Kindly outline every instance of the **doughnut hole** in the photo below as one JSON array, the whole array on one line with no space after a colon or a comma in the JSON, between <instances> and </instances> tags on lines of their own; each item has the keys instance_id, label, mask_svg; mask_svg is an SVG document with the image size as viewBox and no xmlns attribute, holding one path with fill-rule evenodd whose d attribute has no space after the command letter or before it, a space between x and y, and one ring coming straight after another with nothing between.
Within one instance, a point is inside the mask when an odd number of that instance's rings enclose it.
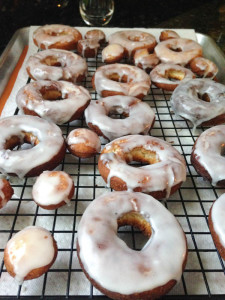
<instances>
[{"instance_id":1,"label":"doughnut hole","mask_svg":"<svg viewBox=\"0 0 225 300\"><path fill-rule=\"evenodd\" d=\"M209 94L205 93L204 94L198 93L198 98L203 101L208 102L210 102L210 98Z\"/></svg>"},{"instance_id":2,"label":"doughnut hole","mask_svg":"<svg viewBox=\"0 0 225 300\"><path fill-rule=\"evenodd\" d=\"M178 52L182 52L183 51L182 48L179 47L174 45L168 45L168 47L171 51Z\"/></svg>"},{"instance_id":3,"label":"doughnut hole","mask_svg":"<svg viewBox=\"0 0 225 300\"><path fill-rule=\"evenodd\" d=\"M223 143L222 145L221 143L221 148L220 152L221 156L225 157L225 143Z\"/></svg>"},{"instance_id":4,"label":"doughnut hole","mask_svg":"<svg viewBox=\"0 0 225 300\"><path fill-rule=\"evenodd\" d=\"M40 92L44 100L62 100L67 98L68 96L68 94L66 94L63 96L62 97L62 92L54 86L53 85L51 86L43 86L40 90Z\"/></svg>"},{"instance_id":5,"label":"doughnut hole","mask_svg":"<svg viewBox=\"0 0 225 300\"><path fill-rule=\"evenodd\" d=\"M16 137L15 135L11 136L8 140L6 140L4 147L5 150L9 149L10 150L16 150L18 149L14 149L19 146L21 147L26 144L30 144L32 148L33 147L40 143L37 137L31 133L22 131L20 136L17 135Z\"/></svg>"},{"instance_id":6,"label":"doughnut hole","mask_svg":"<svg viewBox=\"0 0 225 300\"><path fill-rule=\"evenodd\" d=\"M125 83L129 83L133 81L133 79L132 78L128 78L128 75L125 74L121 76L117 73L111 73L113 74L109 74L108 77L107 75L108 79L119 82Z\"/></svg>"},{"instance_id":7,"label":"doughnut hole","mask_svg":"<svg viewBox=\"0 0 225 300\"><path fill-rule=\"evenodd\" d=\"M70 32L68 32L64 30L63 30L59 32L54 31L50 30L45 30L44 33L50 36L62 36L70 34L68 33Z\"/></svg>"},{"instance_id":8,"label":"doughnut hole","mask_svg":"<svg viewBox=\"0 0 225 300\"><path fill-rule=\"evenodd\" d=\"M46 57L42 60L41 61L42 64L44 64L48 66L63 67L61 62L59 61L57 57L53 56L48 56Z\"/></svg>"},{"instance_id":9,"label":"doughnut hole","mask_svg":"<svg viewBox=\"0 0 225 300\"><path fill-rule=\"evenodd\" d=\"M185 77L185 72L181 71L182 70L169 69L167 70L166 70L165 74L165 78L170 79L168 80L174 81L178 80L180 81L184 79Z\"/></svg>"}]
</instances>

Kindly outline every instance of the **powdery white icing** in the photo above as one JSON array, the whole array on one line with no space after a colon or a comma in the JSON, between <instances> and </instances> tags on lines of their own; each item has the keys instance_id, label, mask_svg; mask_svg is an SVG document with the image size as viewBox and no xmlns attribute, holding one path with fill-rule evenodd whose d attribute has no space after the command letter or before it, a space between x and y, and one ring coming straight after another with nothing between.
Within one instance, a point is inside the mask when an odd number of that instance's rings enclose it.
<instances>
[{"instance_id":1,"label":"powdery white icing","mask_svg":"<svg viewBox=\"0 0 225 300\"><path fill-rule=\"evenodd\" d=\"M195 128L199 125L220 115L225 113L225 86L210 79L193 79L186 82L180 84L174 91L172 95L170 100L171 106L174 112L178 115L182 117L191 121ZM198 97L206 94L210 97L210 102L207 102Z\"/></svg>"},{"instance_id":2,"label":"powdery white icing","mask_svg":"<svg viewBox=\"0 0 225 300\"><path fill-rule=\"evenodd\" d=\"M225 194L222 194L214 203L212 207L211 214L213 225L214 230L218 236L220 241L224 248L225 246Z\"/></svg>"},{"instance_id":3,"label":"powdery white icing","mask_svg":"<svg viewBox=\"0 0 225 300\"><path fill-rule=\"evenodd\" d=\"M148 69L152 69L159 63L159 59L158 58L155 54L156 53L150 54L149 54L147 49L140 49L136 51L134 55L134 64L139 67L140 67L145 70Z\"/></svg>"},{"instance_id":4,"label":"powdery white icing","mask_svg":"<svg viewBox=\"0 0 225 300\"><path fill-rule=\"evenodd\" d=\"M112 192L97 198L90 204L84 213L79 224L78 231L78 243L80 248L79 255L84 268L91 278L107 290L127 295L151 290L167 283L171 280L179 281L182 273L182 265L184 261L186 253L186 243L183 231L175 217L158 201L152 197L141 193L121 192ZM128 247L125 242L117 236L117 230L118 228L117 219L125 214L134 211L139 213L150 223L152 230L152 235L144 247L140 251L136 251Z\"/></svg>"},{"instance_id":5,"label":"powdery white icing","mask_svg":"<svg viewBox=\"0 0 225 300\"><path fill-rule=\"evenodd\" d=\"M212 179L212 185L216 186L218 181L225 180L225 157L221 153L223 152L222 148L224 147L225 139L225 125L217 125L203 132L196 141L194 151L193 149L192 155L195 154L196 158L199 162L208 172Z\"/></svg>"},{"instance_id":6,"label":"powdery white icing","mask_svg":"<svg viewBox=\"0 0 225 300\"><path fill-rule=\"evenodd\" d=\"M65 203L69 203L71 199L70 200L69 195L74 184L72 179L66 172L62 171L45 171L39 176L38 176L32 189L32 196L34 200L37 204L44 205L42 206L56 205L64 201Z\"/></svg>"},{"instance_id":7,"label":"powdery white icing","mask_svg":"<svg viewBox=\"0 0 225 300\"><path fill-rule=\"evenodd\" d=\"M81 86L77 86L72 83L64 81L50 81L41 80L32 82L21 88L16 96L16 100L18 107L22 110L26 108L37 113L40 117L58 124L62 124L68 122L79 109L87 104L88 101L90 101L91 97L87 89ZM59 91L62 95L62 99L58 100L47 100L43 98L41 91L44 87L47 90L52 90Z\"/></svg>"},{"instance_id":8,"label":"powdery white icing","mask_svg":"<svg viewBox=\"0 0 225 300\"><path fill-rule=\"evenodd\" d=\"M76 54L70 51L64 50L52 49L48 49L39 52L36 54L29 57L27 61L26 67L29 71L33 78L37 80L67 80L71 81L75 83L77 80L78 76L82 75L86 75L87 71L87 63L83 58ZM44 62L47 58L54 58L60 66L54 66L48 65Z\"/></svg>"},{"instance_id":9,"label":"powdery white icing","mask_svg":"<svg viewBox=\"0 0 225 300\"><path fill-rule=\"evenodd\" d=\"M177 64L184 65L188 64L189 61L194 58L202 55L202 49L201 45L196 42L192 40L181 38L174 38L159 43L155 48L155 52L158 57L161 61L163 63L172 63ZM176 51L179 50L179 52Z\"/></svg>"},{"instance_id":10,"label":"powdery white icing","mask_svg":"<svg viewBox=\"0 0 225 300\"><path fill-rule=\"evenodd\" d=\"M142 70L137 67L125 64L119 64L114 64L102 66L97 69L95 73L94 81L97 93L101 96L102 91L106 90L107 91L113 91L121 93L125 95L134 96L141 94L147 95L149 91L151 82L149 76ZM109 79L110 75L117 73L121 81L121 79L124 75L128 77L126 82L119 82Z\"/></svg>"},{"instance_id":11,"label":"powdery white icing","mask_svg":"<svg viewBox=\"0 0 225 300\"><path fill-rule=\"evenodd\" d=\"M102 30L92 29L94 30L90 30L86 32L85 37L87 39L96 39L100 42L105 40L105 35L103 31Z\"/></svg>"},{"instance_id":12,"label":"powdery white icing","mask_svg":"<svg viewBox=\"0 0 225 300\"><path fill-rule=\"evenodd\" d=\"M103 98L97 101L93 100L85 111L85 118L87 124L91 123L99 128L103 134L107 139L112 140L118 137L129 134L135 134L142 133L147 134L153 124L155 118L155 114L149 105L134 97L128 96L119 96L114 96ZM125 114L129 116L124 119L112 119L109 115L113 113Z\"/></svg>"},{"instance_id":13,"label":"powdery white icing","mask_svg":"<svg viewBox=\"0 0 225 300\"><path fill-rule=\"evenodd\" d=\"M195 76L189 69L182 67L178 65L172 64L159 64L151 71L150 76L151 80L153 83L157 83L171 85L176 85L176 86L182 82L189 80L194 78ZM181 80L176 79L170 80L169 73L170 71L174 71L173 70L183 74L184 78Z\"/></svg>"},{"instance_id":14,"label":"powdery white icing","mask_svg":"<svg viewBox=\"0 0 225 300\"><path fill-rule=\"evenodd\" d=\"M79 40L78 45L79 43L79 46L82 50L80 54L81 54L81 56L85 57L85 50L88 49L93 49L95 53L95 57L97 56L97 52L99 47L100 47L99 41L96 39L82 39L84 40Z\"/></svg>"},{"instance_id":15,"label":"powdery white icing","mask_svg":"<svg viewBox=\"0 0 225 300\"><path fill-rule=\"evenodd\" d=\"M0 173L7 174L13 173L20 177L24 177L29 171L38 166L48 162L50 160L59 152L63 145L64 141L61 130L58 126L51 122L45 120L38 117L22 115L18 115L0 119L0 133L1 131L0 140ZM13 136L18 136L22 144L23 144L25 133L31 133L38 138L39 142L37 145L29 149L15 150L5 149L5 144L8 139Z\"/></svg>"},{"instance_id":16,"label":"powdery white icing","mask_svg":"<svg viewBox=\"0 0 225 300\"><path fill-rule=\"evenodd\" d=\"M122 58L124 52L124 48L121 45L117 44L110 44L103 49L102 54L102 61L104 62L108 60L110 61L111 60L117 58Z\"/></svg>"},{"instance_id":17,"label":"powdery white icing","mask_svg":"<svg viewBox=\"0 0 225 300\"><path fill-rule=\"evenodd\" d=\"M72 27L66 25L56 24L53 24L49 25L45 25L40 27L34 31L33 35L33 39L35 39L39 48L41 48L41 45L44 45L46 49L57 43L63 44L66 43L76 42L76 41L81 35L78 30Z\"/></svg>"},{"instance_id":18,"label":"powdery white icing","mask_svg":"<svg viewBox=\"0 0 225 300\"><path fill-rule=\"evenodd\" d=\"M13 270L15 274L15 279L20 283L22 283L24 279L28 274L28 273L34 269L46 266L51 263L55 255L55 251L53 243L53 239L49 231L41 227L35 226L29 226L15 234L7 243L7 253L9 257L10 262L13 266Z\"/></svg>"},{"instance_id":19,"label":"powdery white icing","mask_svg":"<svg viewBox=\"0 0 225 300\"><path fill-rule=\"evenodd\" d=\"M104 149L108 153L102 153L99 159L106 165L109 170L109 173L107 179L107 183L110 187L111 178L115 176L126 182L128 192L129 191L133 191L136 187L141 187L143 193L149 193L155 191L162 191L166 190L167 194L166 196L168 199L172 187L186 180L186 167L184 159L179 152L168 143L160 139L151 136L129 135L117 139L106 145ZM134 167L127 164L124 157L124 153L128 153L132 150L139 147L142 147L146 150L156 153L156 156L159 162L149 165L138 167ZM117 145L114 151L113 148Z\"/></svg>"},{"instance_id":20,"label":"powdery white icing","mask_svg":"<svg viewBox=\"0 0 225 300\"><path fill-rule=\"evenodd\" d=\"M155 38L152 34L138 30L122 30L111 34L108 39L109 44L119 44L125 48L127 50L129 59L131 56L133 50L140 48L145 48L145 47L153 49L156 43L156 39Z\"/></svg>"},{"instance_id":21,"label":"powdery white icing","mask_svg":"<svg viewBox=\"0 0 225 300\"><path fill-rule=\"evenodd\" d=\"M99 138L98 135L94 132L88 129L83 128L79 128L71 131L68 136L66 141L69 146L77 144L84 144L96 150L97 153L99 153L101 149L101 143Z\"/></svg>"},{"instance_id":22,"label":"powdery white icing","mask_svg":"<svg viewBox=\"0 0 225 300\"><path fill-rule=\"evenodd\" d=\"M211 76L211 78L214 78L218 72L218 67L211 61L205 58L201 57L197 57L192 60L190 65L192 69L192 70L194 73L194 69L196 68L200 70L203 74L203 77L209 77L209 73ZM196 67L194 68L192 68L192 64Z\"/></svg>"}]
</instances>

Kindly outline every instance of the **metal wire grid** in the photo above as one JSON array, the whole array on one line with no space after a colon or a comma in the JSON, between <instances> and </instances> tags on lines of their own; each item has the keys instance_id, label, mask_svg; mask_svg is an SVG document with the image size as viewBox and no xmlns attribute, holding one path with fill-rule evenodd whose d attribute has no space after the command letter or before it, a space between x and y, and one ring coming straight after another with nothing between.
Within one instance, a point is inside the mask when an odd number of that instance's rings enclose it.
<instances>
[{"instance_id":1,"label":"metal wire grid","mask_svg":"<svg viewBox=\"0 0 225 300\"><path fill-rule=\"evenodd\" d=\"M10 180L15 192L13 198L0 213L0 258L1 262L0 269L0 298L49 298L62 298L107 299L90 284L84 275L79 265L76 253L76 242L77 226L84 210L94 198L110 190L106 186L98 171L98 156L88 159L78 159L67 152L63 162L58 168L67 172L73 177L76 188L75 193L70 206L66 206L54 211L44 210L36 205L31 198L31 191L35 178L19 179L11 176ZM205 128L199 128L195 135L188 122L176 116L170 109L170 94L152 86L150 93L144 100L156 111L156 121L150 135L166 140L179 150L185 158L187 166L187 179L178 192L173 195L164 204L176 217L182 226L186 235L188 243L188 262L180 283L167 295L162 299L204 299L210 297L214 299L224 299L225 291L224 277L225 271L224 263L214 245L208 226L207 219L209 210L213 202L224 190L213 187L199 176L190 163L190 153L195 140ZM9 276L4 266L3 257L4 247L13 234L29 225L40 225L51 231L58 244L58 258L48 273L34 280L24 282L21 287ZM140 250L144 242L142 233L129 226L119 228L119 236L124 239L131 248ZM91 79L97 67L101 66L101 50L96 59L88 59L89 73L83 84L89 91L94 99L99 98L91 86ZM72 129L86 126L83 116L81 119L61 126L65 138ZM102 140L102 147L108 141ZM19 113L17 108L15 114Z\"/></svg>"}]
</instances>

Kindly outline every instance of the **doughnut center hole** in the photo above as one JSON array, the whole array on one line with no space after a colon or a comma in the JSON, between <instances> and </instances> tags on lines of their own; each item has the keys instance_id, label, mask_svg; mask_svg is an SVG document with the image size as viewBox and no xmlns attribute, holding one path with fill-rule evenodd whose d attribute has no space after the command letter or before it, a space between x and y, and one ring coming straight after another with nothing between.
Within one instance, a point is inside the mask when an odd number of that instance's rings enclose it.
<instances>
[{"instance_id":1,"label":"doughnut center hole","mask_svg":"<svg viewBox=\"0 0 225 300\"><path fill-rule=\"evenodd\" d=\"M184 79L185 77L185 73L183 71L172 69L168 69L170 70L166 70L165 73L165 78L169 79L171 81L175 81L179 80L180 81Z\"/></svg>"},{"instance_id":2,"label":"doughnut center hole","mask_svg":"<svg viewBox=\"0 0 225 300\"><path fill-rule=\"evenodd\" d=\"M62 100L67 98L68 96L68 94L62 95L61 91L57 88L53 86L43 86L40 90L40 92L44 100Z\"/></svg>"},{"instance_id":3,"label":"doughnut center hole","mask_svg":"<svg viewBox=\"0 0 225 300\"><path fill-rule=\"evenodd\" d=\"M172 45L168 48L171 50L175 52L182 52L183 51L182 48L178 47L180 46L174 46L176 45L172 46Z\"/></svg>"},{"instance_id":4,"label":"doughnut center hole","mask_svg":"<svg viewBox=\"0 0 225 300\"><path fill-rule=\"evenodd\" d=\"M21 134L20 136L16 135L12 136L5 142L4 149L7 150L15 151L28 149L32 148L38 144L39 142L38 138L31 133L25 132L21 132Z\"/></svg>"},{"instance_id":5,"label":"doughnut center hole","mask_svg":"<svg viewBox=\"0 0 225 300\"><path fill-rule=\"evenodd\" d=\"M134 250L139 251L144 247L149 240L151 236L152 232L151 226L150 224L143 215L138 212L134 211L133 211L126 213L121 216L117 219L118 227L118 229L117 236L124 241L127 245L129 247ZM135 241L138 241L138 245L136 245ZM135 204L135 199L133 199L134 201L134 206Z\"/></svg>"},{"instance_id":6,"label":"doughnut center hole","mask_svg":"<svg viewBox=\"0 0 225 300\"><path fill-rule=\"evenodd\" d=\"M124 119L128 117L129 115L129 113L125 111L122 107L118 105L119 106L113 106L110 110L108 114L109 117L113 119Z\"/></svg>"},{"instance_id":7,"label":"doughnut center hole","mask_svg":"<svg viewBox=\"0 0 225 300\"><path fill-rule=\"evenodd\" d=\"M128 40L135 42L138 42L143 40L142 36L140 35L141 36L130 35L132 36L128 36Z\"/></svg>"},{"instance_id":8,"label":"doughnut center hole","mask_svg":"<svg viewBox=\"0 0 225 300\"><path fill-rule=\"evenodd\" d=\"M225 157L225 143L224 143L222 144L221 145L221 151L220 152L221 156Z\"/></svg>"},{"instance_id":9,"label":"doughnut center hole","mask_svg":"<svg viewBox=\"0 0 225 300\"><path fill-rule=\"evenodd\" d=\"M205 93L201 94L202 93L198 93L198 98L202 100L202 101L209 102L210 102L210 99L209 94Z\"/></svg>"},{"instance_id":10,"label":"doughnut center hole","mask_svg":"<svg viewBox=\"0 0 225 300\"><path fill-rule=\"evenodd\" d=\"M57 57L52 56L48 56L44 58L41 62L43 64L50 66L59 67L63 67L62 63L59 61Z\"/></svg>"},{"instance_id":11,"label":"doughnut center hole","mask_svg":"<svg viewBox=\"0 0 225 300\"><path fill-rule=\"evenodd\" d=\"M128 75L125 74L121 76L117 73L112 73L108 75L108 79L112 80L113 81L124 83L129 83L133 81L133 79L132 78L128 78Z\"/></svg>"},{"instance_id":12,"label":"doughnut center hole","mask_svg":"<svg viewBox=\"0 0 225 300\"><path fill-rule=\"evenodd\" d=\"M151 165L160 162L160 160L157 155L156 152L139 147L135 148L134 148L129 152L124 154L124 158L128 164L134 167L138 167L146 165ZM146 181L150 179L149 178L145 178L142 180Z\"/></svg>"},{"instance_id":13,"label":"doughnut center hole","mask_svg":"<svg viewBox=\"0 0 225 300\"><path fill-rule=\"evenodd\" d=\"M54 31L46 31L45 33L50 36L63 36L69 34L65 31L56 32Z\"/></svg>"}]
</instances>

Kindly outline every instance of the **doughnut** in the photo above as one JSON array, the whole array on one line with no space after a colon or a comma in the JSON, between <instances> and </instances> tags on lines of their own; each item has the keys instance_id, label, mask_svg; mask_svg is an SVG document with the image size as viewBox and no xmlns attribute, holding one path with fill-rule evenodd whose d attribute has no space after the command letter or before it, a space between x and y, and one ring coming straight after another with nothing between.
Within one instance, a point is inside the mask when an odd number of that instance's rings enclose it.
<instances>
[{"instance_id":1,"label":"doughnut","mask_svg":"<svg viewBox=\"0 0 225 300\"><path fill-rule=\"evenodd\" d=\"M37 80L39 81L32 82L26 85L19 90L16 97L16 101L18 106L24 114L38 116L45 119L53 122L57 124L61 124L75 120L79 118L82 114L85 109L90 103L91 97L87 89L81 86L74 85L73 83L65 81L53 81Z\"/></svg>"},{"instance_id":2,"label":"doughnut","mask_svg":"<svg viewBox=\"0 0 225 300\"><path fill-rule=\"evenodd\" d=\"M77 247L77 251L79 262L86 276L97 289L110 298L115 299L131 300L140 299L155 299L169 292L180 279L186 264L187 256L187 244L185 235L180 225L175 217L158 201L152 197L141 193L127 192L114 192L108 193L93 200L85 211L79 223L78 230ZM141 251L134 250L128 247L126 243L117 236L118 227L128 225L138 227L149 239Z\"/></svg>"},{"instance_id":3,"label":"doughnut","mask_svg":"<svg viewBox=\"0 0 225 300\"><path fill-rule=\"evenodd\" d=\"M144 71L139 68L135 66L124 64L114 63L116 64L106 65L102 66L97 69L92 79L92 83L93 87L97 92L100 96L104 97L116 95L122 95L133 96L141 99L148 94L150 87L151 83L150 78Z\"/></svg>"},{"instance_id":4,"label":"doughnut","mask_svg":"<svg viewBox=\"0 0 225 300\"><path fill-rule=\"evenodd\" d=\"M151 53L154 49L157 43L155 38L152 34L138 30L122 30L111 34L108 39L109 44L120 44L125 50L125 57L129 58L130 59L132 58L136 50L140 49L145 48Z\"/></svg>"},{"instance_id":5,"label":"doughnut","mask_svg":"<svg viewBox=\"0 0 225 300\"><path fill-rule=\"evenodd\" d=\"M0 209L4 207L11 198L14 193L14 191L9 182L5 179L0 178Z\"/></svg>"},{"instance_id":6,"label":"doughnut","mask_svg":"<svg viewBox=\"0 0 225 300\"><path fill-rule=\"evenodd\" d=\"M170 63L182 65L186 65L194 58L200 56L202 56L202 49L201 45L196 42L192 40L181 38L173 38L159 43L154 49L155 53L162 63Z\"/></svg>"},{"instance_id":7,"label":"doughnut","mask_svg":"<svg viewBox=\"0 0 225 300\"><path fill-rule=\"evenodd\" d=\"M85 117L87 125L99 135L109 140L112 140L119 137L130 134L147 134L152 127L154 123L155 117L155 113L148 104L144 102L137 98L130 96L122 96L113 96L91 101L89 106L85 112ZM126 116L126 119L114 119L109 116L114 113Z\"/></svg>"},{"instance_id":8,"label":"doughnut","mask_svg":"<svg viewBox=\"0 0 225 300\"><path fill-rule=\"evenodd\" d=\"M69 50L75 50L77 46L77 43L82 37L81 33L76 29L72 27L65 25L57 24L53 24L51 25L45 25L40 27L33 32L33 40L36 46L39 48L44 50L53 48Z\"/></svg>"},{"instance_id":9,"label":"doughnut","mask_svg":"<svg viewBox=\"0 0 225 300\"><path fill-rule=\"evenodd\" d=\"M124 49L121 45L117 44L111 44L107 46L102 50L102 61L105 63L113 63L120 62L124 57Z\"/></svg>"},{"instance_id":10,"label":"doughnut","mask_svg":"<svg viewBox=\"0 0 225 300\"><path fill-rule=\"evenodd\" d=\"M4 262L8 273L18 281L21 285L24 280L29 280L37 278L46 273L53 264L57 256L57 246L56 242L49 231L41 227L37 226L29 226L20 231L13 236L8 242L4 251Z\"/></svg>"},{"instance_id":11,"label":"doughnut","mask_svg":"<svg viewBox=\"0 0 225 300\"><path fill-rule=\"evenodd\" d=\"M213 204L210 210L208 219L210 231L214 242L223 260L225 260L225 228L224 221L225 201L225 194L222 194Z\"/></svg>"},{"instance_id":12,"label":"doughnut","mask_svg":"<svg viewBox=\"0 0 225 300\"><path fill-rule=\"evenodd\" d=\"M203 57L197 57L190 61L189 65L192 71L192 72L196 73L199 77L208 77L213 79L216 75L218 72L218 67L211 61L210 60Z\"/></svg>"},{"instance_id":13,"label":"doughnut","mask_svg":"<svg viewBox=\"0 0 225 300\"><path fill-rule=\"evenodd\" d=\"M41 207L45 209L51 210L56 209L64 205L69 203L74 194L74 184L73 180L70 175L63 171L45 171L39 175L36 180L33 186L32 191L32 197L36 204Z\"/></svg>"},{"instance_id":14,"label":"doughnut","mask_svg":"<svg viewBox=\"0 0 225 300\"><path fill-rule=\"evenodd\" d=\"M97 134L94 132L88 129L84 128L78 128L71 131L66 139L67 147L70 153L81 158L87 158L95 156L96 154L100 152L101 148L101 143L99 138Z\"/></svg>"},{"instance_id":15,"label":"doughnut","mask_svg":"<svg viewBox=\"0 0 225 300\"><path fill-rule=\"evenodd\" d=\"M180 38L180 37L175 31L171 30L167 29L169 30L163 30L160 34L159 40L162 41L163 41L174 38Z\"/></svg>"},{"instance_id":16,"label":"doughnut","mask_svg":"<svg viewBox=\"0 0 225 300\"><path fill-rule=\"evenodd\" d=\"M171 97L170 101L172 109L175 113L183 118L190 120L194 126L194 130L198 125L209 126L213 126L219 124L224 123L225 119L225 108L224 104L225 98L225 85L216 82L210 79L193 79L186 82L181 83L174 91Z\"/></svg>"},{"instance_id":17,"label":"doughnut","mask_svg":"<svg viewBox=\"0 0 225 300\"><path fill-rule=\"evenodd\" d=\"M26 69L29 76L34 80L63 80L70 81L74 83L82 81L85 77L87 73L87 63L83 58L76 54L72 52L65 50L51 49L47 49L49 50L44 50L36 54L29 57L27 61Z\"/></svg>"},{"instance_id":18,"label":"doughnut","mask_svg":"<svg viewBox=\"0 0 225 300\"><path fill-rule=\"evenodd\" d=\"M40 175L45 170L51 170L60 164L64 157L66 148L64 139L60 128L53 123L35 116L20 115L16 115L0 119L0 173L11 175L16 175L21 178L25 177L31 177ZM22 145L25 143L31 144L31 148L24 147L18 150L14 149L17 146Z\"/></svg>"},{"instance_id":19,"label":"doughnut","mask_svg":"<svg viewBox=\"0 0 225 300\"><path fill-rule=\"evenodd\" d=\"M77 50L78 54L82 56L82 57L89 58L93 58L97 56L98 48L99 50L100 45L97 39L81 39L83 40L79 40L77 46Z\"/></svg>"},{"instance_id":20,"label":"doughnut","mask_svg":"<svg viewBox=\"0 0 225 300\"><path fill-rule=\"evenodd\" d=\"M157 87L163 89L163 90L172 91L182 82L195 78L195 76L189 69L173 64L159 64L151 71L150 76L152 83Z\"/></svg>"},{"instance_id":21,"label":"doughnut","mask_svg":"<svg viewBox=\"0 0 225 300\"><path fill-rule=\"evenodd\" d=\"M160 139L151 136L129 135L114 140L105 146L101 153L98 163L99 172L108 186L117 191L126 190L146 193L158 199L167 198L174 193L186 179L186 166L183 156L174 148L168 143ZM146 164L139 167L128 165L133 161L140 162Z\"/></svg>"},{"instance_id":22,"label":"doughnut","mask_svg":"<svg viewBox=\"0 0 225 300\"><path fill-rule=\"evenodd\" d=\"M194 167L199 174L204 178L210 181L213 186L225 187L225 167L224 169L225 163L225 147L224 143L225 139L225 125L217 125L205 131L199 136L194 145L192 150L191 157L191 161Z\"/></svg>"},{"instance_id":23,"label":"doughnut","mask_svg":"<svg viewBox=\"0 0 225 300\"><path fill-rule=\"evenodd\" d=\"M157 65L159 64L159 60L157 56L153 53L154 54L148 54L150 53L146 50L148 49L140 49L136 51L134 55L134 64L138 67L144 70L148 73Z\"/></svg>"},{"instance_id":24,"label":"doughnut","mask_svg":"<svg viewBox=\"0 0 225 300\"><path fill-rule=\"evenodd\" d=\"M87 31L85 35L85 38L88 39L94 39L96 40L101 44L105 42L105 33L101 30L97 29L94 29Z\"/></svg>"}]
</instances>

